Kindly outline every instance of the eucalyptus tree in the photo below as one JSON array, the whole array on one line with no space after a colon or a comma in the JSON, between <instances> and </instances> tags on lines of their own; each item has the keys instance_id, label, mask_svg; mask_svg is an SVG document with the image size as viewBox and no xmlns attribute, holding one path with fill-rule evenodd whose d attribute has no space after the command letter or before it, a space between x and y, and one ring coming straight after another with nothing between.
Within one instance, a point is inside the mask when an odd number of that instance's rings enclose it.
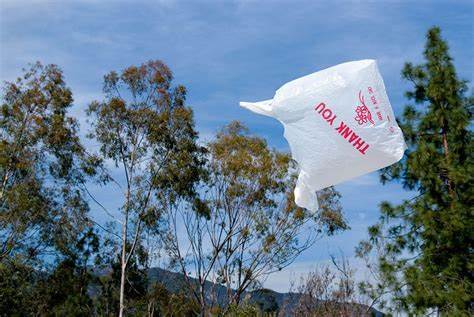
<instances>
[{"instance_id":1,"label":"eucalyptus tree","mask_svg":"<svg viewBox=\"0 0 474 317\"><path fill-rule=\"evenodd\" d=\"M0 261L21 257L24 260L33 260L55 246L65 245L74 241L77 234L87 229L91 224L87 216L88 206L84 196L84 183L97 172L96 168L100 165L100 159L87 154L78 137L78 125L75 119L67 115L73 103L71 90L66 86L61 69L54 65L44 66L38 62L25 71L23 75L14 82L6 82L3 87L2 102L0 116Z\"/></svg>"},{"instance_id":2,"label":"eucalyptus tree","mask_svg":"<svg viewBox=\"0 0 474 317\"><path fill-rule=\"evenodd\" d=\"M89 136L98 142L100 156L105 160L111 161L121 171L124 181L114 179L121 191L122 197L119 223L121 227L120 242L120 302L119 315L123 316L125 309L125 291L127 276L127 267L142 241L144 228L155 226L162 213L164 206L183 198L189 198L195 195L195 182L200 179L203 149L196 143L197 134L194 128L193 111L185 106L186 90L184 86L172 86L172 72L162 61L150 61L138 66L130 66L119 73L112 71L104 77L105 100L92 102L87 111L93 128ZM106 210L105 206L101 204L102 208Z\"/></svg>"},{"instance_id":3,"label":"eucalyptus tree","mask_svg":"<svg viewBox=\"0 0 474 317\"><path fill-rule=\"evenodd\" d=\"M240 303L244 293L270 274L281 270L290 264L304 250L325 234L331 234L347 227L343 219L339 202L339 194L332 188L320 192L321 209L316 213L297 207L294 202L295 167L288 153L270 149L265 140L248 134L247 129L238 122L232 122L218 133L215 140L208 144L207 177L200 190L201 197L194 205L195 212L190 212L187 204L172 205L162 217L163 227L168 229L162 236L172 263L183 274L189 289L201 306L201 315L207 315L213 306L224 306L230 308ZM224 285L227 294L219 294L216 285Z\"/></svg>"},{"instance_id":4,"label":"eucalyptus tree","mask_svg":"<svg viewBox=\"0 0 474 317\"><path fill-rule=\"evenodd\" d=\"M87 154L78 136L78 123L67 113L73 104L72 92L66 85L61 69L55 65L43 65L37 61L16 80L3 85L0 120L0 311L7 315L34 315L40 311L85 312L89 308L82 304L91 302L86 288L91 279L87 268L92 262L94 250L86 250L85 241L98 238L94 233L93 222L88 215L89 207L87 203L85 183L95 180L106 181L107 177L101 172L101 162L99 158ZM55 296L55 292L60 292L62 296Z\"/></svg>"}]
</instances>

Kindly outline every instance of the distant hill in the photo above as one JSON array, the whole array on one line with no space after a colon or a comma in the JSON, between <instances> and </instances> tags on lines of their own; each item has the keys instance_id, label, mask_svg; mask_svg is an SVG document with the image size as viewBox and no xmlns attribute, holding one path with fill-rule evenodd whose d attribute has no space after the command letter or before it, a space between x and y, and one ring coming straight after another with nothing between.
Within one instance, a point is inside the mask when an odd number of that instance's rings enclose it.
<instances>
[{"instance_id":1,"label":"distant hill","mask_svg":"<svg viewBox=\"0 0 474 317\"><path fill-rule=\"evenodd\" d=\"M284 307L287 312L291 311L299 301L303 295L298 293L281 293L268 289L260 289L244 293L243 298L247 298L250 303L256 304L261 307L262 310L270 310L273 308ZM168 291L175 293L182 291L186 291L186 283L183 274L159 268L151 268L148 273L148 276L150 283L158 282L164 285ZM210 289L215 289L218 305L225 305L227 301L226 292L226 288L221 285L216 285L211 282L206 282L205 288L209 291L210 296ZM380 317L385 315L375 309L371 309L371 316ZM192 278L191 279L197 283L196 279ZM360 306L360 304L351 304Z\"/></svg>"}]
</instances>

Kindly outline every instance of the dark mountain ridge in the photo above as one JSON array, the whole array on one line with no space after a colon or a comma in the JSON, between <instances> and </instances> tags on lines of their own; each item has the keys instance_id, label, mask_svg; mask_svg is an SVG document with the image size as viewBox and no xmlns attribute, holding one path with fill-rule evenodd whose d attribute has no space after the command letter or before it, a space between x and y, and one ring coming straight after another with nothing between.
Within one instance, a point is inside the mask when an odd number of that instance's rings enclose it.
<instances>
[{"instance_id":1,"label":"dark mountain ridge","mask_svg":"<svg viewBox=\"0 0 474 317\"><path fill-rule=\"evenodd\" d=\"M283 308L287 314L284 315L290 316L290 313L304 295L299 293L282 293L263 288L243 293L243 296L249 303L258 305L264 311L270 311ZM148 273L149 283L160 283L164 285L168 291L175 293L186 292L187 288L186 282L183 274L155 267L150 269ZM224 306L227 304L227 289L223 286L206 281L205 288L209 299L211 299L211 290L215 295L217 304ZM381 317L385 315L374 308L370 308L370 315L377 317ZM356 307L365 309L369 308L365 305L354 303L349 303L349 305L353 305ZM198 285L196 278L190 278L194 282Z\"/></svg>"}]
</instances>

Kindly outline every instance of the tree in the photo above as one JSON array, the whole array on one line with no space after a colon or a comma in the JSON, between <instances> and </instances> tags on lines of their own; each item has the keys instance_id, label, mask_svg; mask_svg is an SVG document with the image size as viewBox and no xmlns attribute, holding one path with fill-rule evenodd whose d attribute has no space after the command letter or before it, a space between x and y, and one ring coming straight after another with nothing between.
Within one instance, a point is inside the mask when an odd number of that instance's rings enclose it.
<instances>
[{"instance_id":1,"label":"tree","mask_svg":"<svg viewBox=\"0 0 474 317\"><path fill-rule=\"evenodd\" d=\"M120 307L121 265L121 256L115 252L108 255L102 254L101 262L96 267L98 270L98 282L93 286L96 291L95 301L94 305L98 315L111 316L119 315ZM149 295L149 281L147 277L147 269L141 267L142 258L143 254L140 249L141 246L137 246L136 252L136 256L131 257L127 265L126 280L127 286L124 290L124 298L126 299L127 313L133 315L144 315L146 312L147 298ZM109 253L108 250L103 253Z\"/></svg>"},{"instance_id":2,"label":"tree","mask_svg":"<svg viewBox=\"0 0 474 317\"><path fill-rule=\"evenodd\" d=\"M360 244L359 253L366 256L375 248L380 250L378 264L380 283L371 286L365 284L365 289L374 299L391 290L396 309L417 313L435 312L447 316L472 314L473 274L473 207L474 203L473 160L474 151L471 126L473 98L466 98L466 82L459 79L448 51L448 45L441 37L439 28L435 27L428 30L426 46L424 52L425 62L419 66L406 63L401 75L413 85L413 89L405 95L418 106L407 106L400 121L408 146L404 158L397 164L385 169L381 174L382 183L398 181L407 189L418 193L415 197L398 205L382 202L380 222L369 229L370 239Z\"/></svg>"},{"instance_id":3,"label":"tree","mask_svg":"<svg viewBox=\"0 0 474 317\"><path fill-rule=\"evenodd\" d=\"M340 195L332 188L322 191L320 197L322 207L318 213L313 214L295 205L293 191L296 177L294 166L289 154L270 149L263 139L249 135L245 127L238 122L232 122L218 133L216 139L208 145L207 177L200 190L201 198L195 202L194 207L197 212L192 212L187 204L171 206L163 216L163 227L169 230L163 235L163 240L173 265L184 274L188 287L201 307L201 314L205 315L209 308L216 304L229 307L239 304L245 291L257 284L259 280L288 266L302 251L307 249L318 238L325 234L331 234L347 227L343 219L338 199ZM226 287L226 294L217 294L215 287L220 284ZM190 272L196 275L196 279L191 279ZM215 282L211 286L208 281Z\"/></svg>"},{"instance_id":4,"label":"tree","mask_svg":"<svg viewBox=\"0 0 474 317\"><path fill-rule=\"evenodd\" d=\"M92 228L78 236L78 241L73 241L70 245L64 246L58 249L59 258L53 270L44 274L39 273L40 277L32 283L36 291L33 300L37 302L31 315L37 314L44 315L87 316L92 315L94 311L92 299L89 292L91 286L95 284L95 276L89 265L92 264L92 258L97 254L99 247L99 238Z\"/></svg>"},{"instance_id":5,"label":"tree","mask_svg":"<svg viewBox=\"0 0 474 317\"><path fill-rule=\"evenodd\" d=\"M89 136L100 143L100 154L103 159L113 161L116 167L120 166L125 179L123 188L117 180L115 184L123 191L123 204L120 210L122 217L119 221L121 228L120 242L121 247L120 306L119 315L123 316L125 307L125 291L127 267L137 248L140 244L144 227L153 226L161 216L163 204L172 203L181 197L192 197L195 193L194 183L199 180L201 160L203 149L196 144L197 134L194 129L193 115L191 109L185 106L186 89L182 86L171 87L173 77L169 68L160 61L150 61L139 66L128 67L119 74L113 71L104 77L104 92L106 97L104 101L91 103L87 112L92 121L93 131Z\"/></svg>"},{"instance_id":6,"label":"tree","mask_svg":"<svg viewBox=\"0 0 474 317\"><path fill-rule=\"evenodd\" d=\"M321 265L301 278L290 298L294 298L292 305L288 305L293 316L342 316L346 317L353 316L371 316L375 313L370 306L365 305L366 299L357 292L357 287L355 277L356 270L350 265L348 260L342 255L338 260L335 256L331 256L333 266L325 265Z\"/></svg>"},{"instance_id":7,"label":"tree","mask_svg":"<svg viewBox=\"0 0 474 317\"><path fill-rule=\"evenodd\" d=\"M93 225L87 214L89 209L85 196L84 182L94 180L103 181L106 177L100 171L101 163L99 159L87 153L81 143L77 134L78 126L76 120L67 114L73 102L72 93L65 83L61 69L54 65L44 66L37 61L16 81L4 83L0 119L0 255L0 312L15 315L34 315L44 308L48 311L74 312L78 313L87 309L85 303L91 300L86 292L90 276L86 266L90 264L91 252L86 245L95 244L97 236L93 232Z\"/></svg>"},{"instance_id":8,"label":"tree","mask_svg":"<svg viewBox=\"0 0 474 317\"><path fill-rule=\"evenodd\" d=\"M269 289L264 288L256 290L252 292L252 296L256 297L255 298L255 306L258 306L260 310L263 314L268 313L278 313L279 309L279 306L276 298L275 297L275 292Z\"/></svg>"},{"instance_id":9,"label":"tree","mask_svg":"<svg viewBox=\"0 0 474 317\"><path fill-rule=\"evenodd\" d=\"M37 304L33 299L37 296L35 285L37 278L34 270L20 261L0 261L0 311L4 314L20 316L34 315L31 309Z\"/></svg>"},{"instance_id":10,"label":"tree","mask_svg":"<svg viewBox=\"0 0 474 317\"><path fill-rule=\"evenodd\" d=\"M42 66L39 61L14 82L5 82L0 118L0 261L4 261L7 257L20 256L30 261L55 244L75 240L75 235L83 231L90 223L87 217L88 206L83 197L83 183L96 173L96 168L100 161L86 153L78 137L76 120L68 116L67 112L73 102L71 90L65 84L61 70L55 65Z\"/></svg>"},{"instance_id":11,"label":"tree","mask_svg":"<svg viewBox=\"0 0 474 317\"><path fill-rule=\"evenodd\" d=\"M199 310L197 303L184 292L173 293L169 292L163 284L159 283L152 283L148 296L148 303L147 312L148 316L196 316L196 314Z\"/></svg>"}]
</instances>

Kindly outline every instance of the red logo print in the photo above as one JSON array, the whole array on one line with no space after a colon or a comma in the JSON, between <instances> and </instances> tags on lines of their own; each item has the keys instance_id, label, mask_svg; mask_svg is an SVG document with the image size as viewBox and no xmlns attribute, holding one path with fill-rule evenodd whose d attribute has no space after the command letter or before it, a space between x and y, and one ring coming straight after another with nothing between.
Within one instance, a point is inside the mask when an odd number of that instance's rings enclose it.
<instances>
[{"instance_id":1,"label":"red logo print","mask_svg":"<svg viewBox=\"0 0 474 317\"><path fill-rule=\"evenodd\" d=\"M357 116L355 118L359 125L369 122L373 124L375 124L375 123L372 119L372 115L370 111L366 105L364 100L364 96L363 96L361 91L359 91L359 99L360 105L356 107L355 111L356 111Z\"/></svg>"}]
</instances>

